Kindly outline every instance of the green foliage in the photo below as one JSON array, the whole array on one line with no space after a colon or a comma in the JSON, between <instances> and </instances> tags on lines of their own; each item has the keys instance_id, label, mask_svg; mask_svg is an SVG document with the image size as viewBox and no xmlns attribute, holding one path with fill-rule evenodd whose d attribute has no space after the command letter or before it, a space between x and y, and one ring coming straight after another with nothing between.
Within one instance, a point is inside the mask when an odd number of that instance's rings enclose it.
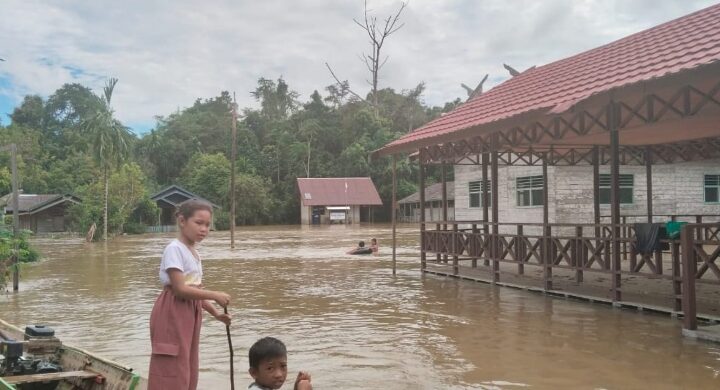
<instances>
[{"instance_id":1,"label":"green foliage","mask_svg":"<svg viewBox=\"0 0 720 390\"><path fill-rule=\"evenodd\" d=\"M77 232L84 233L88 231L93 223L94 223L98 229L103 219L103 210L102 203L98 201L88 197L84 198L82 203L73 205L69 207L66 216L66 220L71 230ZM97 240L101 238L97 233L94 237Z\"/></svg>"},{"instance_id":2,"label":"green foliage","mask_svg":"<svg viewBox=\"0 0 720 390\"><path fill-rule=\"evenodd\" d=\"M131 234L142 234L146 232L147 225L143 223L139 222L135 222L131 221L131 222L126 223L124 227L124 233Z\"/></svg>"},{"instance_id":3,"label":"green foliage","mask_svg":"<svg viewBox=\"0 0 720 390\"><path fill-rule=\"evenodd\" d=\"M112 233L137 232L157 223L158 211L148 194L164 186L176 183L222 207L215 214L216 229L229 228L230 127L232 98L228 91L209 99L195 101L191 107L158 118L155 128L138 140L115 116L110 104L115 81L111 79L101 97L79 84L65 84L46 100L38 96L27 96L11 115L13 124L0 127L0 143L17 143L20 157L18 164L23 190L28 193L74 193L84 201L70 208L70 223L75 230L85 232L95 222L99 231L103 224L104 178L108 180L108 228ZM370 160L370 154L387 143L463 103L459 99L440 107L427 107L422 100L425 84L400 92L387 88L377 92L378 110L352 97L348 83L326 87L326 96L315 90L305 102L283 79L260 78L251 94L259 103L259 109L244 109L237 125L236 224L295 223L299 220L299 200L296 185L297 177L330 177L371 176L386 207L376 209L376 220L388 219L392 185L391 159ZM416 191L417 169L405 159L398 158L398 198ZM0 154L0 192L9 192L8 160L6 154ZM438 173L430 171L429 183Z\"/></svg>"},{"instance_id":4,"label":"green foliage","mask_svg":"<svg viewBox=\"0 0 720 390\"><path fill-rule=\"evenodd\" d=\"M148 197L143 197L138 201L136 206L128 223L138 223L147 226L154 225L159 223L158 218L159 209L157 206L157 204ZM130 233L126 228L125 232Z\"/></svg>"},{"instance_id":5,"label":"green foliage","mask_svg":"<svg viewBox=\"0 0 720 390\"><path fill-rule=\"evenodd\" d=\"M109 177L108 218L109 232L118 234L126 232L125 225L130 221L140 223L154 223L157 210L152 201L149 200L146 184L147 179L139 166L135 162L123 165ZM69 210L69 221L74 231L86 232L94 222L98 229L103 224L104 183L97 181L81 189L79 196L83 200L81 204L72 206ZM96 234L95 238L101 238L100 234Z\"/></svg>"},{"instance_id":6,"label":"green foliage","mask_svg":"<svg viewBox=\"0 0 720 390\"><path fill-rule=\"evenodd\" d=\"M204 197L214 203L219 204L226 203L229 188L230 168L230 162L222 153L208 154L196 153L190 160L181 175L179 182L188 190Z\"/></svg>"},{"instance_id":7,"label":"green foliage","mask_svg":"<svg viewBox=\"0 0 720 390\"><path fill-rule=\"evenodd\" d=\"M6 227L0 227L0 289L5 289L7 281L16 266L12 264L13 254L17 256L19 263L25 263L34 262L39 260L39 254L30 244L28 239L31 232L22 230L17 238L13 238L13 232ZM15 250L17 247L17 253Z\"/></svg>"},{"instance_id":8,"label":"green foliage","mask_svg":"<svg viewBox=\"0 0 720 390\"><path fill-rule=\"evenodd\" d=\"M10 170L6 167L0 167L0 194L9 194L12 188L11 175Z\"/></svg>"},{"instance_id":9,"label":"green foliage","mask_svg":"<svg viewBox=\"0 0 720 390\"><path fill-rule=\"evenodd\" d=\"M273 206L273 201L270 193L271 189L268 180L253 174L242 173L237 175L236 182L236 213L237 223L242 225L253 224L266 223L270 221L270 217Z\"/></svg>"},{"instance_id":10,"label":"green foliage","mask_svg":"<svg viewBox=\"0 0 720 390\"><path fill-rule=\"evenodd\" d=\"M230 215L229 211L225 210L218 210L214 212L213 217L215 228L217 230L229 230L230 226Z\"/></svg>"}]
</instances>

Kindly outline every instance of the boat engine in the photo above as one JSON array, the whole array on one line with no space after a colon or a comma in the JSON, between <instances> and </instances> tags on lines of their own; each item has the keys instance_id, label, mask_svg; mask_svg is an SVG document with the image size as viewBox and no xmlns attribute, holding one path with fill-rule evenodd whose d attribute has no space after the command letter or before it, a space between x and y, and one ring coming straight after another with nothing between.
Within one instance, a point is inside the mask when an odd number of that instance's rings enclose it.
<instances>
[{"instance_id":1,"label":"boat engine","mask_svg":"<svg viewBox=\"0 0 720 390\"><path fill-rule=\"evenodd\" d=\"M62 368L58 365L46 359L33 359L23 355L23 342L11 339L5 339L0 336L0 377L26 375L62 372ZM58 383L56 380L48 383L31 383L19 385L18 388L24 390L51 390L56 388ZM51 328L39 327L53 333L49 336L55 335ZM35 332L29 332L26 328L26 334L35 335ZM37 327L27 327L31 329Z\"/></svg>"}]
</instances>

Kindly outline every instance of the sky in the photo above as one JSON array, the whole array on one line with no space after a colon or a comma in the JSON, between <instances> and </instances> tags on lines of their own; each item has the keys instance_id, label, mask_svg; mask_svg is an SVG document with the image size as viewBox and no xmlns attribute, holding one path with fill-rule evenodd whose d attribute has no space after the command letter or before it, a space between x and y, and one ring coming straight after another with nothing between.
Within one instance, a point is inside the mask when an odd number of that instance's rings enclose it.
<instances>
[{"instance_id":1,"label":"sky","mask_svg":"<svg viewBox=\"0 0 720 390\"><path fill-rule=\"evenodd\" d=\"M176 0L72 1L0 0L0 67L0 122L8 125L9 115L28 93L47 97L65 83L81 83L100 93L107 78L119 78L112 101L117 117L140 135L155 126L157 116L165 116L189 106L198 98L212 98L224 90L236 92L239 107L258 107L251 93L260 77L275 79L281 77L306 100L314 90L323 91L333 80L324 63L330 63L339 78L350 81L351 88L363 96L369 91L369 74L359 57L370 48L366 34L352 19L363 19L363 0L240 0L196 1ZM401 92L425 81L424 103L437 106L466 95L460 84L475 86L488 73L485 90L509 78L503 62L521 70L570 56L712 5L714 1L704 0L410 0L400 19L405 25L386 40L383 51L389 57L380 74L379 88L390 87ZM367 0L370 14L382 19L396 12L401 2L394 0Z\"/></svg>"}]
</instances>

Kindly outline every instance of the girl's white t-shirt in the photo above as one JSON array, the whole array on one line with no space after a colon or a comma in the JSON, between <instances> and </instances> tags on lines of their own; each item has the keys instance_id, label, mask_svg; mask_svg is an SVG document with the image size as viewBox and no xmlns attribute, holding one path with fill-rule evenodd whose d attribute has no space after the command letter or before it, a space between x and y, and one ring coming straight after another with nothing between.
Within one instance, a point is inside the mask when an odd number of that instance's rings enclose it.
<instances>
[{"instance_id":1,"label":"girl's white t-shirt","mask_svg":"<svg viewBox=\"0 0 720 390\"><path fill-rule=\"evenodd\" d=\"M159 273L161 283L166 286L172 285L167 270L172 268L180 270L183 274L186 285L202 285L202 264L200 259L195 257L190 249L184 244L176 239L167 245L163 253Z\"/></svg>"}]
</instances>

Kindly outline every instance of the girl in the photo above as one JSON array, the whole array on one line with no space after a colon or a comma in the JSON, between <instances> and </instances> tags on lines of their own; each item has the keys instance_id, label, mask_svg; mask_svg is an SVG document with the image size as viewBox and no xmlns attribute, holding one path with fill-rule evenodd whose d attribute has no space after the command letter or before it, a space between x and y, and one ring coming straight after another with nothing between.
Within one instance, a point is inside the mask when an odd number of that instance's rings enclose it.
<instances>
[{"instance_id":1,"label":"girl","mask_svg":"<svg viewBox=\"0 0 720 390\"><path fill-rule=\"evenodd\" d=\"M219 312L214 306L212 300L224 308L229 304L230 296L223 292L204 290L202 286L202 266L200 258L195 248L195 244L203 240L208 234L212 213L212 207L204 201L188 200L180 205L176 214L178 226L180 231L179 238L172 241L164 250L161 261L159 275L164 287L153 308L150 319L150 327L152 350L149 371L148 390L195 390L197 386L199 365L199 337L202 319L202 308L220 321L229 326L231 320L230 316Z\"/></svg>"}]
</instances>

